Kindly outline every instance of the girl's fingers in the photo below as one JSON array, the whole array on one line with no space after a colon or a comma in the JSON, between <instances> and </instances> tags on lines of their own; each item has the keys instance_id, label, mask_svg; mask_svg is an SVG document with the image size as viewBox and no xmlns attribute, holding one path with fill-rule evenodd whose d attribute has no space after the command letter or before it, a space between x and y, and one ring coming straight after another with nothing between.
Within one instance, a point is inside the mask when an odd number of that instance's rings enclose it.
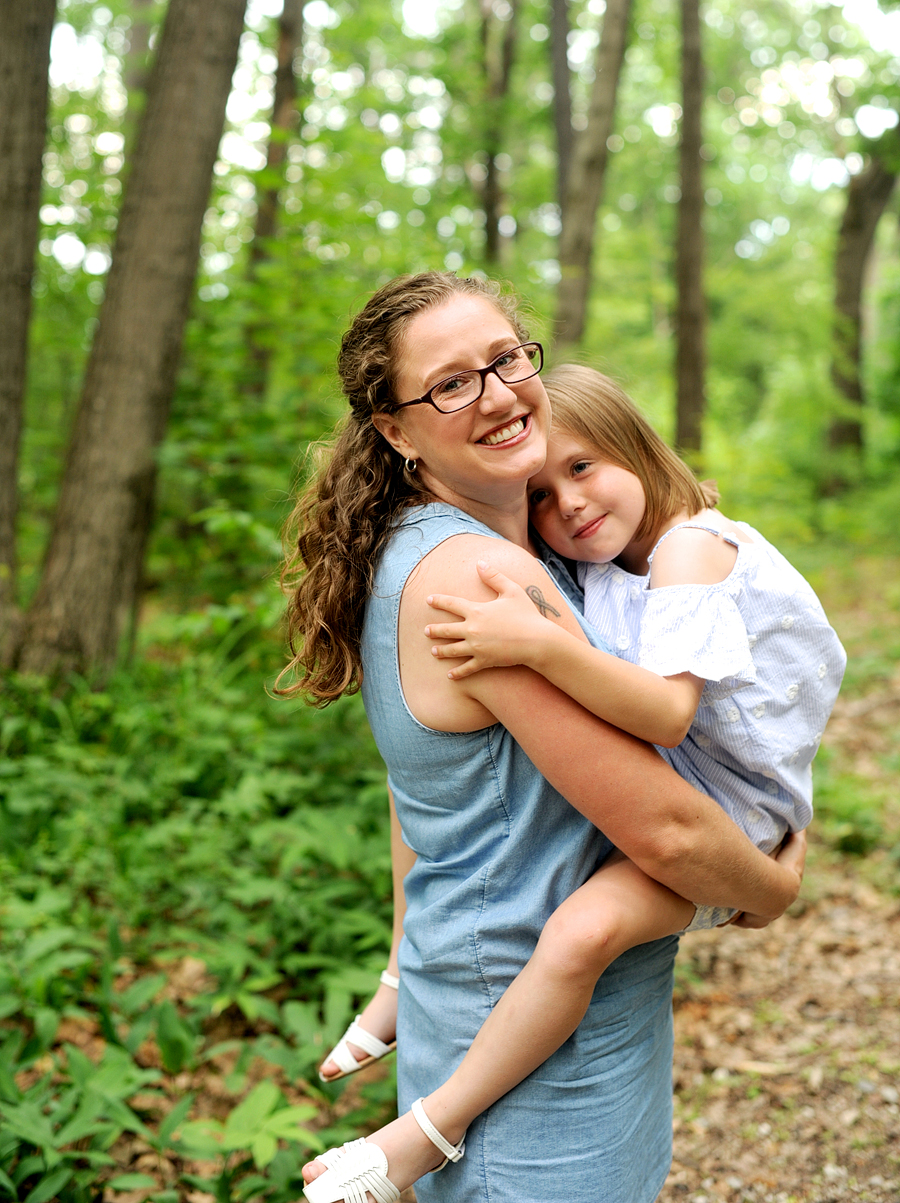
<instances>
[{"instance_id":1,"label":"girl's fingers","mask_svg":"<svg viewBox=\"0 0 900 1203\"><path fill-rule=\"evenodd\" d=\"M804 870L807 847L807 838L805 830L791 835L777 852L775 858L779 863L797 873L802 878Z\"/></svg>"},{"instance_id":2,"label":"girl's fingers","mask_svg":"<svg viewBox=\"0 0 900 1203\"><path fill-rule=\"evenodd\" d=\"M448 677L453 680L461 680L473 675L479 670L479 666L474 659L470 659L464 664L453 669L448 672Z\"/></svg>"},{"instance_id":3,"label":"girl's fingers","mask_svg":"<svg viewBox=\"0 0 900 1203\"><path fill-rule=\"evenodd\" d=\"M429 639L449 639L455 641L460 639L461 632L459 623L444 623L440 624L429 624L425 629L425 637Z\"/></svg>"},{"instance_id":4,"label":"girl's fingers","mask_svg":"<svg viewBox=\"0 0 900 1203\"><path fill-rule=\"evenodd\" d=\"M472 604L466 599L447 595L431 595L426 598L427 605L459 615L464 618L468 615Z\"/></svg>"},{"instance_id":5,"label":"girl's fingers","mask_svg":"<svg viewBox=\"0 0 900 1203\"><path fill-rule=\"evenodd\" d=\"M471 655L471 651L464 642L451 643L453 644L438 645L432 646L432 655L439 659L467 657Z\"/></svg>"},{"instance_id":6,"label":"girl's fingers","mask_svg":"<svg viewBox=\"0 0 900 1203\"><path fill-rule=\"evenodd\" d=\"M478 561L476 566L480 577L491 588L498 593L502 593L506 588L515 584L512 580L499 570L492 567L488 561Z\"/></svg>"}]
</instances>

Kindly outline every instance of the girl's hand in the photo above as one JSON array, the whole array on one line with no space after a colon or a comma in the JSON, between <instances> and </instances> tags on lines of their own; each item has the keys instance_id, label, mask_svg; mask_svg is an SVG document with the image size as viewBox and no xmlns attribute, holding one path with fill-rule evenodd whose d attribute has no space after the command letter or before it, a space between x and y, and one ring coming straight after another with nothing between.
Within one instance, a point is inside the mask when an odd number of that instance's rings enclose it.
<instances>
[{"instance_id":1,"label":"girl's hand","mask_svg":"<svg viewBox=\"0 0 900 1203\"><path fill-rule=\"evenodd\" d=\"M487 561L478 561L477 569L482 581L498 596L493 601L479 603L448 595L431 595L425 599L430 606L459 615L462 621L431 624L424 629L428 639L446 639L453 642L432 646L432 653L437 659L466 658L464 663L447 674L452 680L461 680L486 668L519 665L537 666L543 648L556 631L555 624L545 622L544 615L560 615L548 602L537 586L530 587L528 592L498 570L492 569Z\"/></svg>"},{"instance_id":2,"label":"girl's hand","mask_svg":"<svg viewBox=\"0 0 900 1203\"><path fill-rule=\"evenodd\" d=\"M794 872L797 877L797 895L799 892L805 867L805 861L807 850L807 838L805 830L789 836L779 849L775 850L769 855L784 867ZM741 912L730 921L733 925L745 928L763 928L779 916L764 916Z\"/></svg>"}]
</instances>

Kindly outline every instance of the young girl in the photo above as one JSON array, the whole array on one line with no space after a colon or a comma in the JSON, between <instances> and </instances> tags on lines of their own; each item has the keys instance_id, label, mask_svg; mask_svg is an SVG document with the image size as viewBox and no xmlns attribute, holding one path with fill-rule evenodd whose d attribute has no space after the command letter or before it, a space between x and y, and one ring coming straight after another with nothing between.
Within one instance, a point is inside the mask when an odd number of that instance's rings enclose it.
<instances>
[{"instance_id":1,"label":"young girl","mask_svg":"<svg viewBox=\"0 0 900 1203\"><path fill-rule=\"evenodd\" d=\"M588 368L566 365L545 378L555 417L547 462L528 487L532 523L554 554L576 564L587 616L616 655L593 649L544 617L548 605L537 587L526 592L485 564L479 574L499 596L487 604L441 595L428 599L434 607L463 619L427 626L435 657L464 660L448 673L454 680L496 666L527 665L603 719L657 746L681 776L715 799L758 847L775 855L789 833L804 830L811 818L811 765L839 687L847 658L810 585L760 534L713 511L718 496L709 485L701 486L612 381ZM532 958L488 1018L459 1067L442 1087L423 1102L435 1125L473 1118L539 1066L578 1027L601 973L627 948L680 931L716 927L736 917L733 911L692 905L647 876L616 853L550 917ZM352 1061L366 1055L351 1038Z\"/></svg>"}]
</instances>

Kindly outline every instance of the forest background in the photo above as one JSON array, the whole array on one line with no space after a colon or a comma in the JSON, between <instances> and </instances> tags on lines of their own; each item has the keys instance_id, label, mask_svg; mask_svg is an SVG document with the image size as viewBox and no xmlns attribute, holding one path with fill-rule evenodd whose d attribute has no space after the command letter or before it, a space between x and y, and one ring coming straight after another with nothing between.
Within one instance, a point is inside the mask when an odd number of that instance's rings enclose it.
<instances>
[{"instance_id":1,"label":"forest background","mask_svg":"<svg viewBox=\"0 0 900 1203\"><path fill-rule=\"evenodd\" d=\"M309 1151L352 1136L390 1107L391 1078L348 1091L318 1084L313 1069L377 979L389 939L389 870L383 773L357 697L314 712L266 694L283 661L278 536L306 450L342 413L332 366L342 328L376 285L404 270L478 271L510 281L533 307L532 330L556 359L576 357L614 375L703 474L718 478L726 511L754 523L786 551L817 586L852 654L845 695L863 716L898 699L897 513L900 508L900 273L895 178L900 166L900 32L877 10L799 0L633 1L445 0L441 3L244 0L40 0L30 35L44 48L45 114L29 136L43 182L32 197L33 237L7 221L0 306L5 324L0 372L0 630L4 643L0 733L0 1196L29 1201L293 1198ZM882 890L896 887L896 740L866 758L826 745L819 760L817 840L820 856L860 857ZM1 121L29 103L7 56ZM15 366L16 329L27 332L28 370ZM175 213L180 172L195 208ZM153 301L160 278L182 309ZM9 48L15 4L2 11Z\"/></svg>"}]
</instances>

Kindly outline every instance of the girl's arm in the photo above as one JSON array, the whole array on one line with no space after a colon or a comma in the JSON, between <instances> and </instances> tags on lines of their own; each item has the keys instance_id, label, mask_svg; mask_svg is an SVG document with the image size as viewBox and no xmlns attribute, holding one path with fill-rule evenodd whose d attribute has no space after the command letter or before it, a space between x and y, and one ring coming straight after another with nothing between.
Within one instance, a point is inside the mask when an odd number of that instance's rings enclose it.
<instances>
[{"instance_id":1,"label":"girl's arm","mask_svg":"<svg viewBox=\"0 0 900 1203\"><path fill-rule=\"evenodd\" d=\"M517 583L482 561L477 566L480 579L498 595L495 600L481 604L458 597L434 594L427 600L433 607L461 615L461 623L431 623L425 628L426 638L454 640L431 649L437 659L469 657L465 663L447 673L451 680L463 680L485 668L523 665L536 671L594 714L638 738L670 748L682 742L694 718L705 682L689 672L666 678L584 643L554 622L548 620L547 602L539 588L526 592Z\"/></svg>"}]
</instances>

